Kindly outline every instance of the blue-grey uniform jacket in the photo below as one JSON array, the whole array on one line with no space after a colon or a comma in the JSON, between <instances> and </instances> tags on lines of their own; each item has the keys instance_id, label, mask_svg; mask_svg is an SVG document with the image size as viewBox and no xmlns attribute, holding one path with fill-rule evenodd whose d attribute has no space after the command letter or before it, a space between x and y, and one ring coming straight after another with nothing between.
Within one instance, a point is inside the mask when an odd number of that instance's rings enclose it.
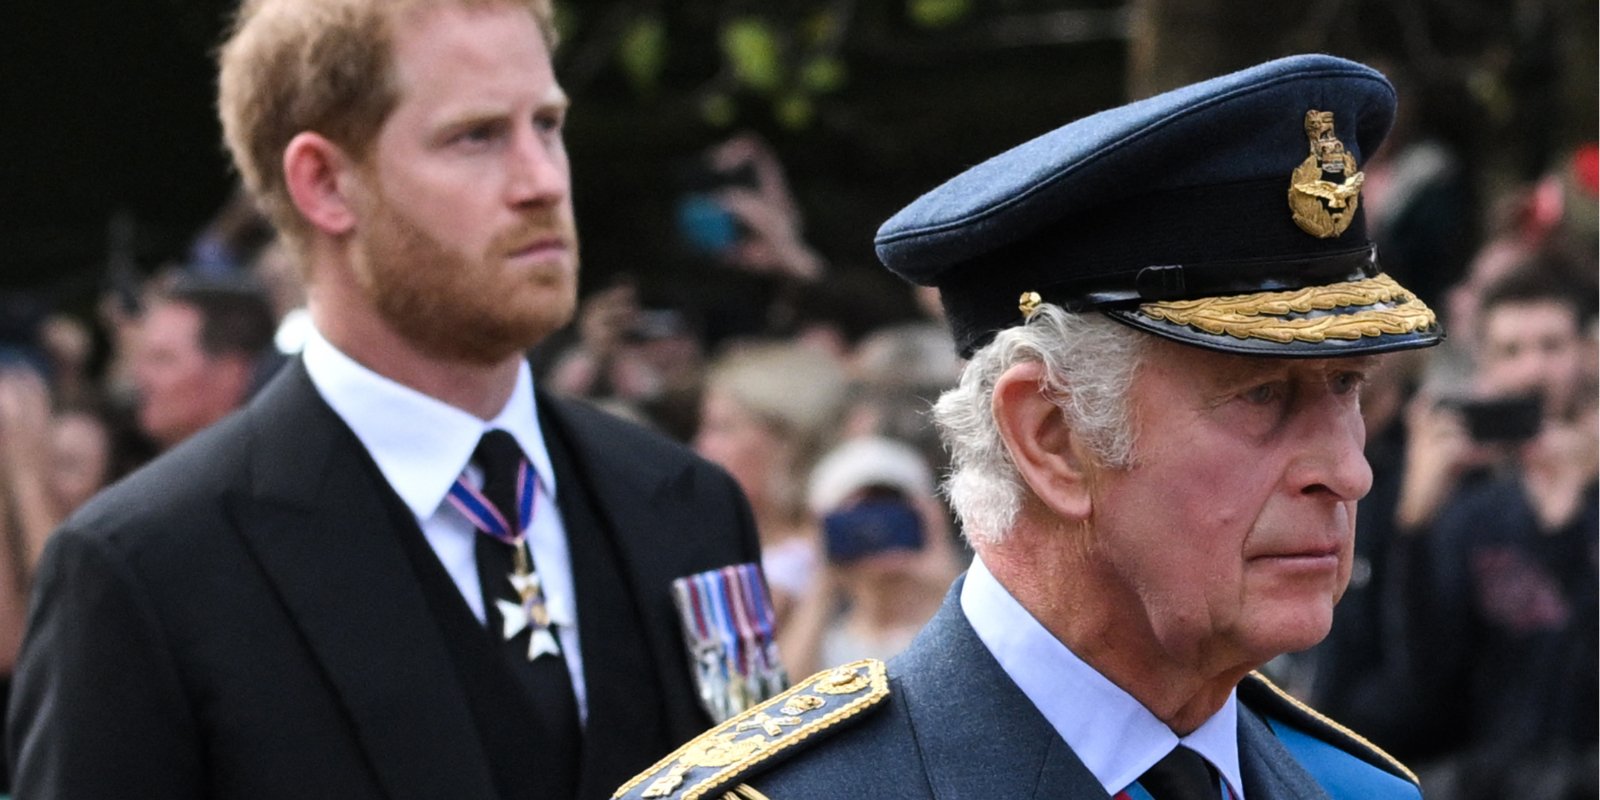
<instances>
[{"instance_id":1,"label":"blue-grey uniform jacket","mask_svg":"<svg viewBox=\"0 0 1600 800\"><path fill-rule=\"evenodd\" d=\"M959 606L959 579L936 616L905 653L887 665L869 659L817 674L775 698L703 734L618 790L616 798L663 800L799 800L807 798L936 798L943 800L982 798L1108 798L1104 789L981 643ZM1415 776L1384 753L1279 691L1255 674L1240 685L1239 748L1246 800L1280 800L1307 798L1419 799Z\"/></svg>"}]
</instances>

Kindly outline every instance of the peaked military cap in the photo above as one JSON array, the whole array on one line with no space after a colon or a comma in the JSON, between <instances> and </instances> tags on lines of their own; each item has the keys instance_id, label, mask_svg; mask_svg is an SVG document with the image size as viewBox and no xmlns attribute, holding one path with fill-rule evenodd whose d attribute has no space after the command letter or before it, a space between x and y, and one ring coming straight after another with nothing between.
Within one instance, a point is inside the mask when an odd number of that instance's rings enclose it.
<instances>
[{"instance_id":1,"label":"peaked military cap","mask_svg":"<svg viewBox=\"0 0 1600 800\"><path fill-rule=\"evenodd\" d=\"M968 357L1001 330L1024 322L1041 302L1079 311L1095 310L1150 333L1202 348L1261 356L1324 357L1384 352L1435 345L1444 336L1431 309L1382 272L1361 212L1362 165L1378 147L1394 119L1396 94L1381 72L1332 56L1308 55L1284 58L1079 119L973 167L918 199L883 224L875 240L882 263L911 282L939 288L959 352Z\"/></svg>"}]
</instances>

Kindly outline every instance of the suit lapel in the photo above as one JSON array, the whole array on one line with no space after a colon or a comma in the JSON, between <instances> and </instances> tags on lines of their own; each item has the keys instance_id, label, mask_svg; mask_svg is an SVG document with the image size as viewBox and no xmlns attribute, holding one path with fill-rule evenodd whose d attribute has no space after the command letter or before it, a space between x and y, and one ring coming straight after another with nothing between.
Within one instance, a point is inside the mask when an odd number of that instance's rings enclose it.
<instances>
[{"instance_id":1,"label":"suit lapel","mask_svg":"<svg viewBox=\"0 0 1600 800\"><path fill-rule=\"evenodd\" d=\"M612 543L616 537L606 529L592 495L594 490L587 475L575 468L566 436L541 413L546 444L559 483L558 504L568 541L574 579L588 711L580 779L580 796L603 796L648 764L670 747L660 709L660 689L655 679L656 661L649 647L641 646L637 605L621 574Z\"/></svg>"},{"instance_id":2,"label":"suit lapel","mask_svg":"<svg viewBox=\"0 0 1600 800\"><path fill-rule=\"evenodd\" d=\"M958 601L964 578L955 583L938 613L907 651L891 665L891 674L899 676L894 691L903 691L922 761L935 797L951 800L975 797L1059 798L1064 797L1108 797L1097 781L989 653L968 623ZM985 732L979 737L972 736L974 730Z\"/></svg>"},{"instance_id":3,"label":"suit lapel","mask_svg":"<svg viewBox=\"0 0 1600 800\"><path fill-rule=\"evenodd\" d=\"M381 493L388 491L355 437L317 395L301 363L296 361L251 405L253 487L249 495L233 498L232 505L242 536L293 617L346 709L381 786L396 800L442 797L491 797L494 791L465 697L396 534Z\"/></svg>"},{"instance_id":4,"label":"suit lapel","mask_svg":"<svg viewBox=\"0 0 1600 800\"><path fill-rule=\"evenodd\" d=\"M655 661L669 735L673 741L685 741L710 725L710 719L687 688L694 685L680 629L670 595L671 580L693 572L728 565L727 535L705 536L697 535L706 524L694 514L705 505L697 500L694 476L684 461L671 468L643 457L616 440L615 427L622 424L599 411L540 394L541 421L562 435L577 474L589 490L598 522L610 532L625 580L630 582L647 645ZM586 672L598 666L586 660ZM599 722L591 718L591 730Z\"/></svg>"}]
</instances>

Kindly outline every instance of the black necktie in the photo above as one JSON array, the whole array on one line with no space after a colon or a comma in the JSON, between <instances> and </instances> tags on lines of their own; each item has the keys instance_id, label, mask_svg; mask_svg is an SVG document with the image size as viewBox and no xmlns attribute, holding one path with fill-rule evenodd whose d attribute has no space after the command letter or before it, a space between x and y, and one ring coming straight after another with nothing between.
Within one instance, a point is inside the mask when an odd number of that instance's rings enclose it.
<instances>
[{"instance_id":1,"label":"black necktie","mask_svg":"<svg viewBox=\"0 0 1600 800\"><path fill-rule=\"evenodd\" d=\"M1141 776L1137 782L1147 790L1155 800L1218 800L1220 793L1217 774L1208 762L1195 751L1180 745Z\"/></svg>"},{"instance_id":2,"label":"black necktie","mask_svg":"<svg viewBox=\"0 0 1600 800\"><path fill-rule=\"evenodd\" d=\"M527 626L508 641L502 637L503 621L495 600L505 600L521 606L521 600L509 577L514 572L515 548L481 531L476 537L475 552L490 638L520 682L534 711L541 741L532 744L538 754L531 760L538 764L552 797L569 798L576 795L581 742L576 700L564 659L557 654L528 659L530 630ZM519 520L517 497L519 472L525 457L513 437L503 430L492 430L484 434L473 457L484 473L483 494L511 524L521 530L532 520Z\"/></svg>"}]
</instances>

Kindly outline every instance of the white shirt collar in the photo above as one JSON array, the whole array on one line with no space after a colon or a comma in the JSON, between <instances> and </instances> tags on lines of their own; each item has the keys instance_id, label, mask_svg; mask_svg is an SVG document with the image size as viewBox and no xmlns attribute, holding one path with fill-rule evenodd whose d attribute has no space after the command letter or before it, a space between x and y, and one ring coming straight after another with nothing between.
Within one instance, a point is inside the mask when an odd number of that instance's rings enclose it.
<instances>
[{"instance_id":1,"label":"white shirt collar","mask_svg":"<svg viewBox=\"0 0 1600 800\"><path fill-rule=\"evenodd\" d=\"M500 412L487 422L467 412L387 378L352 359L329 342L313 327L307 337L302 356L313 385L364 445L391 486L419 520L429 518L438 508L456 479L464 469L484 432L497 428L510 432L531 462L546 496L555 499L555 478L537 415L531 369L522 361L513 393Z\"/></svg>"},{"instance_id":2,"label":"white shirt collar","mask_svg":"<svg viewBox=\"0 0 1600 800\"><path fill-rule=\"evenodd\" d=\"M1218 769L1240 800L1244 800L1238 752L1236 692L1230 694L1223 708L1187 737L1180 738L1134 698L1084 662L1043 627L989 572L980 558L975 558L966 576L960 600L968 620L987 649L1111 796L1123 790L1180 743L1200 753Z\"/></svg>"}]
</instances>

